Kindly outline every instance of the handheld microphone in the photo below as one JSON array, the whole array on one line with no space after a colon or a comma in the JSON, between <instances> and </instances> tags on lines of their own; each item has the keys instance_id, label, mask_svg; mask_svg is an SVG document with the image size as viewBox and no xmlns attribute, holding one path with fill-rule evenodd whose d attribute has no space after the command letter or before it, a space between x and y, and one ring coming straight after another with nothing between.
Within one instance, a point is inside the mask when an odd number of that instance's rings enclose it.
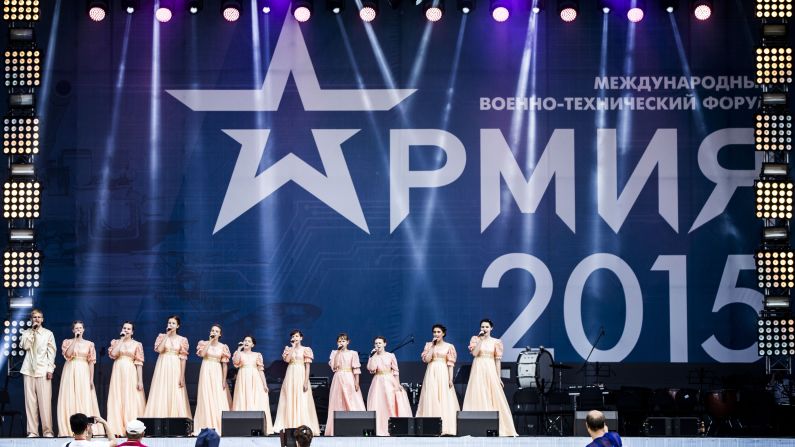
<instances>
[{"instance_id":1,"label":"handheld microphone","mask_svg":"<svg viewBox=\"0 0 795 447\"><path fill-rule=\"evenodd\" d=\"M374 356L377 350L378 349L374 348L371 350L370 357Z\"/></svg>"},{"instance_id":2,"label":"handheld microphone","mask_svg":"<svg viewBox=\"0 0 795 447\"><path fill-rule=\"evenodd\" d=\"M123 331L120 333L120 337L123 338L125 337L125 333Z\"/></svg>"},{"instance_id":3,"label":"handheld microphone","mask_svg":"<svg viewBox=\"0 0 795 447\"><path fill-rule=\"evenodd\" d=\"M214 334L210 334L210 339L213 339L213 341L216 337L216 335Z\"/></svg>"},{"instance_id":4,"label":"handheld microphone","mask_svg":"<svg viewBox=\"0 0 795 447\"><path fill-rule=\"evenodd\" d=\"M485 335L485 331L482 330L480 331L478 336L481 336Z\"/></svg>"},{"instance_id":5,"label":"handheld microphone","mask_svg":"<svg viewBox=\"0 0 795 447\"><path fill-rule=\"evenodd\" d=\"M241 346L242 347L244 343L245 342L241 341L239 343L238 341L238 346Z\"/></svg>"},{"instance_id":6,"label":"handheld microphone","mask_svg":"<svg viewBox=\"0 0 795 447\"><path fill-rule=\"evenodd\" d=\"M342 350L342 345L338 345L337 349L338 351Z\"/></svg>"}]
</instances>

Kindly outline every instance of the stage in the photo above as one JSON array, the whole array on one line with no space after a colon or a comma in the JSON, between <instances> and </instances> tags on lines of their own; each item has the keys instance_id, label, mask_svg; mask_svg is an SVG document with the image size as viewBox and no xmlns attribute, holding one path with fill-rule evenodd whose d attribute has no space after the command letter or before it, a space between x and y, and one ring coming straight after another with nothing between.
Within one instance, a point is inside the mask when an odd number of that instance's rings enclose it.
<instances>
[{"instance_id":1,"label":"stage","mask_svg":"<svg viewBox=\"0 0 795 447\"><path fill-rule=\"evenodd\" d=\"M395 447L408 445L426 447L479 447L485 445L493 447L585 447L590 440L582 437L528 437L506 438L460 437L415 437L411 438L397 437L324 438L320 437L313 439L312 447ZM634 447L683 447L687 446L708 447L778 447L795 446L795 438L663 438L629 437L623 439L624 445ZM18 438L0 439L0 447L62 447L68 439L64 438L36 439ZM266 438L222 438L220 446L251 447L279 447L279 437ZM195 438L145 438L144 443L150 447L192 447L195 443Z\"/></svg>"}]
</instances>

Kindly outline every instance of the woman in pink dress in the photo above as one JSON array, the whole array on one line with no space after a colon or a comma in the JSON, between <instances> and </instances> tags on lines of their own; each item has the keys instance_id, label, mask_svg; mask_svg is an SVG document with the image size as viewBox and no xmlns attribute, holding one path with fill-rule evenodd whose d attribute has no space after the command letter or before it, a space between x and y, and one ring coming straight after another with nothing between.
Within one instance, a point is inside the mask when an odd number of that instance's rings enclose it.
<instances>
[{"instance_id":1,"label":"woman in pink dress","mask_svg":"<svg viewBox=\"0 0 795 447\"><path fill-rule=\"evenodd\" d=\"M150 392L145 411L145 418L160 418L171 417L192 418L185 382L185 364L187 359L189 346L187 339L177 334L181 322L179 316L170 316L167 320L167 333L158 335L154 346L155 350L159 355L156 364L150 388Z\"/></svg>"},{"instance_id":2,"label":"woman in pink dress","mask_svg":"<svg viewBox=\"0 0 795 447\"><path fill-rule=\"evenodd\" d=\"M222 435L222 426L221 422L222 412L230 410L231 396L227 384L227 376L228 364L231 354L227 345L219 342L222 332L220 325L216 324L211 326L209 341L199 341L197 347L197 355L203 359L200 367L195 414L193 419L194 435L198 435L202 428L214 428L218 434Z\"/></svg>"},{"instance_id":3,"label":"woman in pink dress","mask_svg":"<svg viewBox=\"0 0 795 447\"><path fill-rule=\"evenodd\" d=\"M418 417L442 417L442 435L456 435L457 414L460 409L456 393L453 387L453 370L457 358L457 354L454 346L444 341L447 328L440 324L435 324L432 328L433 339L425 344L421 357L423 362L428 364L422 385L422 389L416 415Z\"/></svg>"},{"instance_id":4,"label":"woman in pink dress","mask_svg":"<svg viewBox=\"0 0 795 447\"><path fill-rule=\"evenodd\" d=\"M331 352L329 364L334 374L330 389L327 424L324 432L324 436L333 436L334 412L365 411L366 407L360 389L359 381L361 372L361 367L358 353L348 349L350 339L346 333L339 333L337 340L338 349Z\"/></svg>"},{"instance_id":5,"label":"woman in pink dress","mask_svg":"<svg viewBox=\"0 0 795 447\"><path fill-rule=\"evenodd\" d=\"M142 368L144 360L143 345L132 338L134 331L134 324L129 321L124 321L121 331L120 338L112 340L108 354L110 358L114 360L107 401L108 418L108 424L114 433L125 433L127 421L135 420L144 415L146 405L142 375Z\"/></svg>"},{"instance_id":6,"label":"woman in pink dress","mask_svg":"<svg viewBox=\"0 0 795 447\"><path fill-rule=\"evenodd\" d=\"M400 382L398 365L394 354L385 351L387 342L384 336L377 336L374 340L374 351L367 364L368 371L375 375L369 389L367 404L367 411L376 411L376 436L389 436L388 421L389 417L411 417L412 413L407 395Z\"/></svg>"},{"instance_id":7,"label":"woman in pink dress","mask_svg":"<svg viewBox=\"0 0 795 447\"><path fill-rule=\"evenodd\" d=\"M309 426L316 435L320 433L318 420L309 379L311 362L313 361L313 353L311 349L300 345L304 335L298 330L293 330L290 335L291 346L286 346L282 355L282 359L289 364L283 381L274 424L274 431L278 432L286 428L295 428L301 425Z\"/></svg>"},{"instance_id":8,"label":"woman in pink dress","mask_svg":"<svg viewBox=\"0 0 795 447\"><path fill-rule=\"evenodd\" d=\"M482 319L480 325L480 334L471 338L468 348L474 357L463 405L463 411L499 411L499 436L518 436L514 426L512 415L503 389L504 385L500 377L501 361L504 348L502 342L490 335L494 324L488 319Z\"/></svg>"},{"instance_id":9,"label":"woman in pink dress","mask_svg":"<svg viewBox=\"0 0 795 447\"><path fill-rule=\"evenodd\" d=\"M61 377L57 406L58 432L59 436L73 436L69 422L70 416L76 413L81 413L99 416L98 402L94 385L94 368L96 361L96 352L94 343L83 338L84 330L84 325L82 321L73 321L72 326L73 338L64 340L62 344L62 354L66 360Z\"/></svg>"},{"instance_id":10,"label":"woman in pink dress","mask_svg":"<svg viewBox=\"0 0 795 447\"><path fill-rule=\"evenodd\" d=\"M264 363L262 355L251 350L257 344L253 336L249 335L243 339L242 344L234 354L232 360L234 365L238 370L234 392L233 411L264 411L266 418L266 427L265 434L273 433L273 430L269 399L269 391L264 372Z\"/></svg>"}]
</instances>

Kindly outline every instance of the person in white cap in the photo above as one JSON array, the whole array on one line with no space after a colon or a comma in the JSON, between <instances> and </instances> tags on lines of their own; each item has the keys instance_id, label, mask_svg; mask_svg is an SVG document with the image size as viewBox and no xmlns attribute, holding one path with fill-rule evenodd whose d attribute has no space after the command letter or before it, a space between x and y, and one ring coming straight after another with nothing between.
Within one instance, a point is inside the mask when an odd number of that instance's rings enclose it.
<instances>
[{"instance_id":1,"label":"person in white cap","mask_svg":"<svg viewBox=\"0 0 795 447\"><path fill-rule=\"evenodd\" d=\"M143 422L139 420L132 420L126 423L126 433L127 441L126 441L117 445L120 446L127 446L148 447L141 442L143 438L146 428Z\"/></svg>"}]
</instances>

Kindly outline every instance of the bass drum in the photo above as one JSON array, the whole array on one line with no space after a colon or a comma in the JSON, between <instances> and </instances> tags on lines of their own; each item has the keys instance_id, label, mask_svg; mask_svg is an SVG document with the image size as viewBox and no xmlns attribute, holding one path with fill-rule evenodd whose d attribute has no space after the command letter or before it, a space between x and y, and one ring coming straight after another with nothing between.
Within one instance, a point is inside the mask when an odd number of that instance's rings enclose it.
<instances>
[{"instance_id":1,"label":"bass drum","mask_svg":"<svg viewBox=\"0 0 795 447\"><path fill-rule=\"evenodd\" d=\"M536 388L542 393L546 393L552 389L554 378L554 371L552 367L554 360L551 353L543 348L533 348L521 352L517 360L517 374L518 384L520 388Z\"/></svg>"}]
</instances>

